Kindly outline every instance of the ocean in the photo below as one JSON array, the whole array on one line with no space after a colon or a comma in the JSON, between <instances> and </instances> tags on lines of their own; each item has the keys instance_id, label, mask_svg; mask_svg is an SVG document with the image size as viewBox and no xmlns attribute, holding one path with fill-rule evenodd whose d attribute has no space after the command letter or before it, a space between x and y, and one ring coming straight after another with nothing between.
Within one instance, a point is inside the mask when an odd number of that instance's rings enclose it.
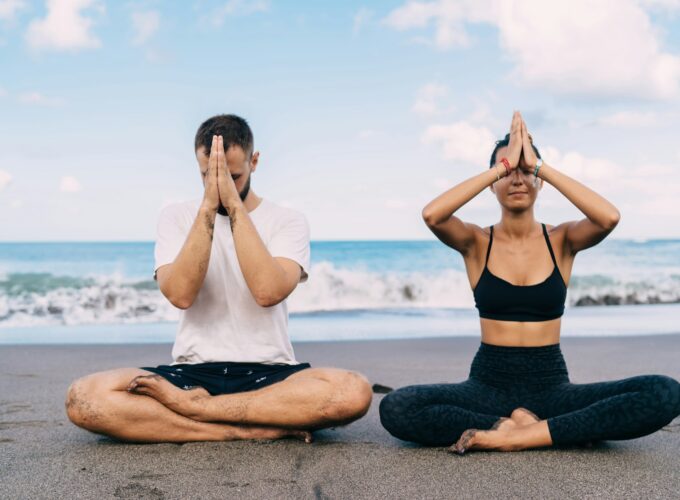
<instances>
[{"instance_id":1,"label":"ocean","mask_svg":"<svg viewBox=\"0 0 680 500\"><path fill-rule=\"evenodd\" d=\"M153 278L153 242L133 242L79 243L0 243L0 343L172 342L178 311L161 295ZM288 300L292 340L320 340L397 338L478 334L479 324L461 256L437 241L321 241L312 243L312 263L308 283L300 284ZM568 293L563 329L565 335L619 335L675 333L680 310L680 240L609 240L577 256Z\"/></svg>"}]
</instances>

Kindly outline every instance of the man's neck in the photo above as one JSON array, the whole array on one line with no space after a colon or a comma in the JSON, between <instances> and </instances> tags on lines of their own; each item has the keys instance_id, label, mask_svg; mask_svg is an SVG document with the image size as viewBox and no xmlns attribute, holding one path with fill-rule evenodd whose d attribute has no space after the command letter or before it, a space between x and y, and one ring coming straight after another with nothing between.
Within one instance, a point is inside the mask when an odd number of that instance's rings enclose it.
<instances>
[{"instance_id":1,"label":"man's neck","mask_svg":"<svg viewBox=\"0 0 680 500\"><path fill-rule=\"evenodd\" d=\"M258 196L251 190L248 194L243 202L243 204L247 212L251 212L261 204L262 198Z\"/></svg>"}]
</instances>

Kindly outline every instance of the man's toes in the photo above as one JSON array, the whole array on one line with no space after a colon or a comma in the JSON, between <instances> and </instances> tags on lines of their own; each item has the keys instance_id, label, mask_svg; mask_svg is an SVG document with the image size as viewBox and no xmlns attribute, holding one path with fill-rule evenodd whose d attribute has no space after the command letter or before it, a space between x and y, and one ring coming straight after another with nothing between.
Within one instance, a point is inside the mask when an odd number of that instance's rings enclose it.
<instances>
[{"instance_id":1,"label":"man's toes","mask_svg":"<svg viewBox=\"0 0 680 500\"><path fill-rule=\"evenodd\" d=\"M153 390L156 386L158 381L159 383L162 378L158 375L154 374L155 375L144 375L136 377L132 380L128 386L127 391L139 394L142 394L141 390L146 389Z\"/></svg>"},{"instance_id":2,"label":"man's toes","mask_svg":"<svg viewBox=\"0 0 680 500\"><path fill-rule=\"evenodd\" d=\"M309 444L313 442L313 436L311 432L307 431L293 431L287 434L287 435L294 438Z\"/></svg>"},{"instance_id":3,"label":"man's toes","mask_svg":"<svg viewBox=\"0 0 680 500\"><path fill-rule=\"evenodd\" d=\"M147 379L152 376L147 375L141 375L132 379L128 386L128 390L129 390L140 385L146 385L146 379ZM154 376L158 376L156 375L152 375Z\"/></svg>"},{"instance_id":4,"label":"man's toes","mask_svg":"<svg viewBox=\"0 0 680 500\"><path fill-rule=\"evenodd\" d=\"M137 395L142 395L146 396L153 397L154 393L146 387L142 386L138 386L133 389L128 391L129 393Z\"/></svg>"},{"instance_id":5,"label":"man's toes","mask_svg":"<svg viewBox=\"0 0 680 500\"><path fill-rule=\"evenodd\" d=\"M210 397L210 393L204 388L200 386L192 386L187 389L186 389L190 394L192 400L202 399L208 397Z\"/></svg>"}]
</instances>

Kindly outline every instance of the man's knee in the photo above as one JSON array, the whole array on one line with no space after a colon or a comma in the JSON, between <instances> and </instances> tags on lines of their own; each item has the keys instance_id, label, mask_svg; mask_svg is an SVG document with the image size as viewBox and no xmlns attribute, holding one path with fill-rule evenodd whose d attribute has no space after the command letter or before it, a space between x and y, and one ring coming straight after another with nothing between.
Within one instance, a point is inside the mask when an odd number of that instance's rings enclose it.
<instances>
[{"instance_id":1,"label":"man's knee","mask_svg":"<svg viewBox=\"0 0 680 500\"><path fill-rule=\"evenodd\" d=\"M72 383L67 392L65 406L68 419L78 426L91 431L100 432L105 428L107 414L110 414L110 408L107 409L108 400L114 391L120 390L136 375L148 373L142 370L126 368L96 373L78 379Z\"/></svg>"},{"instance_id":2,"label":"man's knee","mask_svg":"<svg viewBox=\"0 0 680 500\"><path fill-rule=\"evenodd\" d=\"M90 376L78 379L72 383L68 389L66 397L65 406L67 415L70 421L78 426L89 430L93 430L101 419L100 405L98 399L101 395L101 391L98 390L96 378Z\"/></svg>"},{"instance_id":3,"label":"man's knee","mask_svg":"<svg viewBox=\"0 0 680 500\"><path fill-rule=\"evenodd\" d=\"M337 396L331 399L335 402L327 409L329 418L336 422L349 422L360 418L366 414L372 401L372 392L371 387L367 379L362 375L358 373L350 371L342 371L334 377L334 392Z\"/></svg>"}]
</instances>

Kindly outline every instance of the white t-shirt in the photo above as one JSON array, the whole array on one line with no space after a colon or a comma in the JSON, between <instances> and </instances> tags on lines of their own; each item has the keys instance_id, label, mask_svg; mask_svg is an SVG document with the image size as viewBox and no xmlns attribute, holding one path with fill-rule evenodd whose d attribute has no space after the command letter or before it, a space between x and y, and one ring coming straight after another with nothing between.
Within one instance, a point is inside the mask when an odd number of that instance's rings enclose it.
<instances>
[{"instance_id":1,"label":"white t-shirt","mask_svg":"<svg viewBox=\"0 0 680 500\"><path fill-rule=\"evenodd\" d=\"M239 265L228 217L217 213L209 265L204 282L193 304L187 310L181 310L178 330L172 352L174 363L237 362L254 362L270 364L297 364L287 331L288 312L285 300L273 307L263 307L257 304L248 287ZM261 203L248 214L272 257L285 257L298 263L302 268L302 281L306 280L310 262L310 241L309 226L303 214L262 199ZM184 244L197 215L201 199L168 205L160 212L155 249L155 270L174 261Z\"/></svg>"}]
</instances>

